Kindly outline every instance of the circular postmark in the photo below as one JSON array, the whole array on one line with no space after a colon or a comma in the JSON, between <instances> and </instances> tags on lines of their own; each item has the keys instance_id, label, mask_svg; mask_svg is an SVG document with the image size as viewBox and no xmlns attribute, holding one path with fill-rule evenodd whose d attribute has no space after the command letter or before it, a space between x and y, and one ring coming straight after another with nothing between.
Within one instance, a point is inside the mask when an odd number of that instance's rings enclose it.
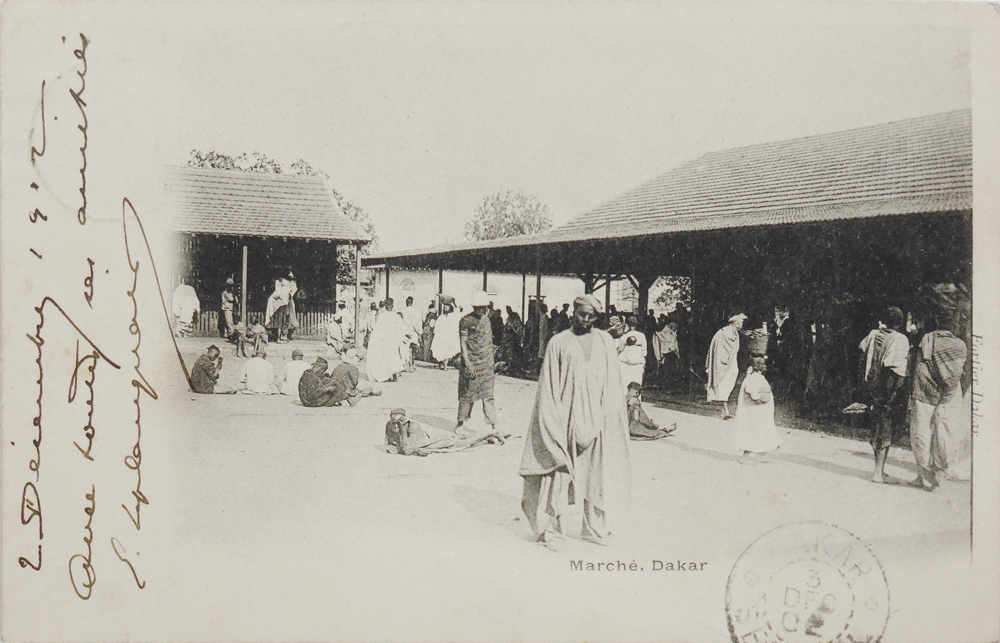
<instances>
[{"instance_id":1,"label":"circular postmark","mask_svg":"<svg viewBox=\"0 0 1000 643\"><path fill-rule=\"evenodd\" d=\"M889 589L883 570L872 552L857 538L843 529L818 522L787 524L771 530L752 543L739 557L728 578L725 602L729 631L735 643L793 642L878 642L881 638L889 615Z\"/></svg>"}]
</instances>

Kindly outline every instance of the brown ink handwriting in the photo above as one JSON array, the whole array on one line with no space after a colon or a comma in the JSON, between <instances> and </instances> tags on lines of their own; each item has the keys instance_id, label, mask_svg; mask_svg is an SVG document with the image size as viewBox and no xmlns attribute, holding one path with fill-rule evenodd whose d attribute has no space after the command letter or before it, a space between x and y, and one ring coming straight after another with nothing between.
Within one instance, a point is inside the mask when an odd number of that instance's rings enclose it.
<instances>
[{"instance_id":1,"label":"brown ink handwriting","mask_svg":"<svg viewBox=\"0 0 1000 643\"><path fill-rule=\"evenodd\" d=\"M96 581L96 573L92 564L92 553L93 531L91 525L96 508L95 489L92 484L91 492L85 496L90 502L90 506L84 508L84 512L88 517L85 529L87 533L83 538L87 550L86 554L76 554L70 558L68 566L71 583L78 597L87 601L91 596L92 589Z\"/></svg>"}]
</instances>

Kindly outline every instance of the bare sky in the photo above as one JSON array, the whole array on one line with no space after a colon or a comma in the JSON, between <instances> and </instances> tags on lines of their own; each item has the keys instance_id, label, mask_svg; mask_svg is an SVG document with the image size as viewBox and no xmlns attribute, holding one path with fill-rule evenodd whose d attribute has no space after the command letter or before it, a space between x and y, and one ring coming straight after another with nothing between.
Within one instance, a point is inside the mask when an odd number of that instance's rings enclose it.
<instances>
[{"instance_id":1,"label":"bare sky","mask_svg":"<svg viewBox=\"0 0 1000 643\"><path fill-rule=\"evenodd\" d=\"M511 9L475 4L287 5L289 11L268 14L237 4L221 17L198 8L177 12L162 4L154 11L123 9L114 17L129 28L95 27L88 81L93 101L117 101L130 106L107 124L108 138L94 143L96 159L103 141L109 156L140 132L154 131L157 163L184 164L191 149L266 153L287 165L299 157L331 175L331 185L371 213L387 251L461 241L463 226L485 194L509 188L525 190L549 206L557 225L702 152L851 128L970 106L969 31L948 26L948 8L918 13L910 3L896 3L888 21L871 6L767 3L714 12L703 6L629 3L518 5Z\"/></svg>"}]
</instances>

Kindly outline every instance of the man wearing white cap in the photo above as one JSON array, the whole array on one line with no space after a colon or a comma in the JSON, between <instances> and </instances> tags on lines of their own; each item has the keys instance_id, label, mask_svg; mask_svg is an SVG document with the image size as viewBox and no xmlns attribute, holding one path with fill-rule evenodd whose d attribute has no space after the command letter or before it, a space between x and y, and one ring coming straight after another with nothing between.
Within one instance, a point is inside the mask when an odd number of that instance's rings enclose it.
<instances>
[{"instance_id":1,"label":"man wearing white cap","mask_svg":"<svg viewBox=\"0 0 1000 643\"><path fill-rule=\"evenodd\" d=\"M470 419L473 405L477 400L482 400L486 421L495 431L497 422L494 394L495 375L494 370L494 349L492 341L492 327L487 313L490 302L487 293L477 290L472 297L473 311L460 320L459 333L462 360L459 372L458 395L459 399L458 416L459 428Z\"/></svg>"},{"instance_id":2,"label":"man wearing white cap","mask_svg":"<svg viewBox=\"0 0 1000 643\"><path fill-rule=\"evenodd\" d=\"M728 419L732 417L728 408L728 400L733 390L739 374L737 358L739 350L739 334L747 317L743 312L730 317L728 325L718 331L713 338L710 347L706 360L707 386L707 399L711 402L722 402L723 406L722 419Z\"/></svg>"},{"instance_id":3,"label":"man wearing white cap","mask_svg":"<svg viewBox=\"0 0 1000 643\"><path fill-rule=\"evenodd\" d=\"M631 478L628 448L629 424L615 340L608 333L592 328L601 307L594 295L584 295L575 300L571 328L553 336L546 350L539 378L535 403L519 471L524 480L522 506L538 541L550 549L559 551L565 543L564 520L571 504L583 497L583 538L599 544L608 544L613 520L618 518L628 503Z\"/></svg>"}]
</instances>

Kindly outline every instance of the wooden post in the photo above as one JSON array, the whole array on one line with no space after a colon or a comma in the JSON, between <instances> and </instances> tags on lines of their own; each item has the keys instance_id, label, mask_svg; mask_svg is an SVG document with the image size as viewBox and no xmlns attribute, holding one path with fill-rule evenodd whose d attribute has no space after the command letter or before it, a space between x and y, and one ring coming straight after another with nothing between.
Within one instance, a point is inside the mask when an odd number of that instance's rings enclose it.
<instances>
[{"instance_id":1,"label":"wooden post","mask_svg":"<svg viewBox=\"0 0 1000 643\"><path fill-rule=\"evenodd\" d=\"M438 293L439 295L443 294L443 266L438 268ZM440 316L442 312L441 296L437 297L437 315Z\"/></svg>"},{"instance_id":2,"label":"wooden post","mask_svg":"<svg viewBox=\"0 0 1000 643\"><path fill-rule=\"evenodd\" d=\"M361 243L355 244L355 302L354 340L355 348L360 348L360 316L361 296L360 291L361 279L360 275L361 267Z\"/></svg>"},{"instance_id":3,"label":"wooden post","mask_svg":"<svg viewBox=\"0 0 1000 643\"><path fill-rule=\"evenodd\" d=\"M610 309L611 295L611 275L609 271L605 276L605 314L608 314Z\"/></svg>"},{"instance_id":4,"label":"wooden post","mask_svg":"<svg viewBox=\"0 0 1000 643\"><path fill-rule=\"evenodd\" d=\"M388 299L390 298L390 265L388 261L386 261L385 266L385 298Z\"/></svg>"},{"instance_id":5,"label":"wooden post","mask_svg":"<svg viewBox=\"0 0 1000 643\"><path fill-rule=\"evenodd\" d=\"M541 347L542 339L542 326L543 322L542 317L541 301L542 297L542 279L541 258L540 249L536 249L536 312L538 316L535 331L538 338L538 346Z\"/></svg>"},{"instance_id":6,"label":"wooden post","mask_svg":"<svg viewBox=\"0 0 1000 643\"><path fill-rule=\"evenodd\" d=\"M523 322L526 318L525 319L526 312L526 272L522 272L522 289L521 312L521 318Z\"/></svg>"},{"instance_id":7,"label":"wooden post","mask_svg":"<svg viewBox=\"0 0 1000 643\"><path fill-rule=\"evenodd\" d=\"M484 292L488 292L487 284L488 282L488 270L484 268L483 271L483 284L482 288Z\"/></svg>"},{"instance_id":8,"label":"wooden post","mask_svg":"<svg viewBox=\"0 0 1000 643\"><path fill-rule=\"evenodd\" d=\"M241 293L241 320L245 328L249 329L250 325L247 316L248 260L248 247L245 243L242 248L242 275L241 284L242 288Z\"/></svg>"}]
</instances>

